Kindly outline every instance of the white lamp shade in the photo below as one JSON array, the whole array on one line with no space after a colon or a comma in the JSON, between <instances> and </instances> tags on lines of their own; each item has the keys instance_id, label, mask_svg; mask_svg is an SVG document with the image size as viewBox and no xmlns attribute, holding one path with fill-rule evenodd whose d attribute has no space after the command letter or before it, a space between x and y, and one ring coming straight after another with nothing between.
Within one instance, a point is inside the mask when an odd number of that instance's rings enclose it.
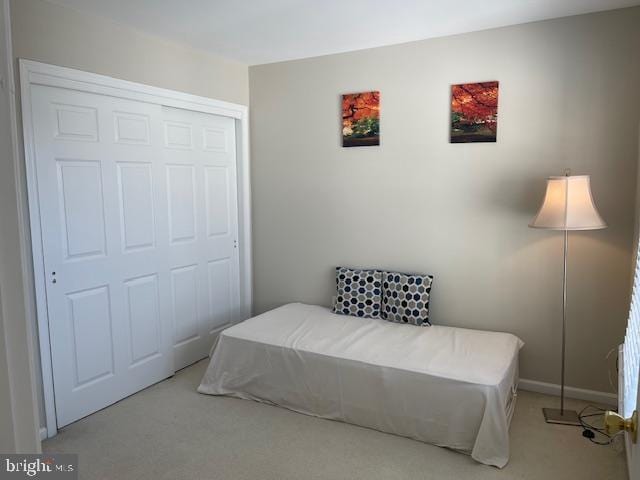
<instances>
[{"instance_id":1,"label":"white lamp shade","mask_svg":"<svg viewBox=\"0 0 640 480\"><path fill-rule=\"evenodd\" d=\"M587 174L583 176L561 176L548 178L546 193L543 203L538 212L529 226L535 228L558 230L587 230L602 229L607 227L596 208L593 199L590 186L590 178Z\"/></svg>"}]
</instances>

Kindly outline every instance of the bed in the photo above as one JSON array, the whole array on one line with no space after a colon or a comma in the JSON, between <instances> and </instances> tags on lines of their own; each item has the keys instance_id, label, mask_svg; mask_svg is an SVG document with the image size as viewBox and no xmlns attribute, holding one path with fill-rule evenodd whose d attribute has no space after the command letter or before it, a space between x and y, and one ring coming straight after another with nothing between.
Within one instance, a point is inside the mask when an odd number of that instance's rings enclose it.
<instances>
[{"instance_id":1,"label":"bed","mask_svg":"<svg viewBox=\"0 0 640 480\"><path fill-rule=\"evenodd\" d=\"M464 452L479 462L499 467L506 466L509 456L509 426L514 409L518 377L518 353L523 344L515 335L441 326L421 327L335 314L325 307L297 303L286 305L232 326L221 333L213 349L211 360L198 389L199 393L231 396L278 405L301 413L363 426Z\"/></svg>"}]
</instances>

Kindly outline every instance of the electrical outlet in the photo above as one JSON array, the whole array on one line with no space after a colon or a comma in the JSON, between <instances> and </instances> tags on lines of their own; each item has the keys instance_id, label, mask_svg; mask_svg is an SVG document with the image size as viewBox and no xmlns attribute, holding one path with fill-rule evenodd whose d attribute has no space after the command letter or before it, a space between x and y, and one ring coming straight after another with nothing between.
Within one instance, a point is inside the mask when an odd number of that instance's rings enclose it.
<instances>
[{"instance_id":1,"label":"electrical outlet","mask_svg":"<svg viewBox=\"0 0 640 480\"><path fill-rule=\"evenodd\" d=\"M335 304L337 300L337 296L333 295L335 296L332 296L332 305L336 305Z\"/></svg>"}]
</instances>

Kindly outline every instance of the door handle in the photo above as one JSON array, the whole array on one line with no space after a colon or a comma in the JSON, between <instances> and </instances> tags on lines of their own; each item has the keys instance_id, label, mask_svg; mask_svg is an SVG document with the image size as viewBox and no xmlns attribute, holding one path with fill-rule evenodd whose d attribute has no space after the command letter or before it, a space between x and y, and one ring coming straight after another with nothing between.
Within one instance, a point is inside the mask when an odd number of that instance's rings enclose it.
<instances>
[{"instance_id":1,"label":"door handle","mask_svg":"<svg viewBox=\"0 0 640 480\"><path fill-rule=\"evenodd\" d=\"M626 419L616 412L610 411L605 411L604 422L606 433L610 435L624 430L630 434L632 442L636 444L638 433L638 414L636 409L630 418Z\"/></svg>"}]
</instances>

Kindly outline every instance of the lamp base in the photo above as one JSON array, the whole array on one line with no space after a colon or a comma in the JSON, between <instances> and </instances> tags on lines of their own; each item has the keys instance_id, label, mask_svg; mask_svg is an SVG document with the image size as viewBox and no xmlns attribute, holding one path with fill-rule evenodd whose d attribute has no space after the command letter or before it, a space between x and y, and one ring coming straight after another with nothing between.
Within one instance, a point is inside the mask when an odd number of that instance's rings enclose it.
<instances>
[{"instance_id":1,"label":"lamp base","mask_svg":"<svg viewBox=\"0 0 640 480\"><path fill-rule=\"evenodd\" d=\"M560 409L547 408L542 408L543 412L546 423L580 426L581 425L579 417L576 411L567 409L564 409L563 413Z\"/></svg>"}]
</instances>

